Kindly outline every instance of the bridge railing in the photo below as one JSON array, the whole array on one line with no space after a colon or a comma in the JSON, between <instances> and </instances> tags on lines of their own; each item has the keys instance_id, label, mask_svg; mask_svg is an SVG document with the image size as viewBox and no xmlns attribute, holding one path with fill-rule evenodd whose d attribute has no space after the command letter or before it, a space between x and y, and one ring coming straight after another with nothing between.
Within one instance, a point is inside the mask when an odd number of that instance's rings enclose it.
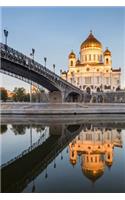
<instances>
[{"instance_id":1,"label":"bridge railing","mask_svg":"<svg viewBox=\"0 0 125 200\"><path fill-rule=\"evenodd\" d=\"M5 58L13 62L17 63L26 67L31 70L40 71L38 72L44 74L44 76L48 77L48 75L51 80L52 81L60 86L64 86L65 88L69 87L67 88L72 88L74 90L80 92L78 93L83 93L83 91L77 87L75 86L63 79L59 76L44 66L40 64L34 60L21 53L14 49L2 43L0 43L1 55L1 57Z\"/></svg>"},{"instance_id":2,"label":"bridge railing","mask_svg":"<svg viewBox=\"0 0 125 200\"><path fill-rule=\"evenodd\" d=\"M46 136L48 132L49 134L48 127L46 127L42 132L42 134L38 140L39 141L34 142L29 148L25 150L17 156L13 158L7 162L2 164L0 167L1 168L3 168L9 165L18 159L23 157L25 155L29 153L36 148L41 145L44 141L43 142L43 137L45 134ZM47 140L47 137L46 138Z\"/></svg>"}]
</instances>

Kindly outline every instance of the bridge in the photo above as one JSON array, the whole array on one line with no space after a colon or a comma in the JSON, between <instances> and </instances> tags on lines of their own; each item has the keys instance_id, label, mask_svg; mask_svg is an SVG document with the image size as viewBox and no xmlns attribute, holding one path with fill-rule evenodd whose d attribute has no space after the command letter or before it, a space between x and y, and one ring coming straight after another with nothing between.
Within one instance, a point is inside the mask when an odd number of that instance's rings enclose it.
<instances>
[{"instance_id":1,"label":"bridge","mask_svg":"<svg viewBox=\"0 0 125 200\"><path fill-rule=\"evenodd\" d=\"M33 59L30 58L18 51L2 43L0 43L1 55L0 53L1 63L1 67L0 72L6 74L24 81L30 84L36 84L40 85L49 90L50 98L50 102L65 102L70 101L74 102L83 100L84 92L70 83L65 80L64 80L59 76L44 66L40 64Z\"/></svg>"},{"instance_id":2,"label":"bridge","mask_svg":"<svg viewBox=\"0 0 125 200\"><path fill-rule=\"evenodd\" d=\"M82 129L82 127L83 126L74 124L75 125L72 125L57 127L59 131L57 135L53 135L51 134L42 144L38 143L36 147L36 143L28 149L24 151L19 155L1 166L1 176L2 188L2 192L14 192L12 191L21 192L24 188L26 184L27 184L40 173L47 168L48 164L52 162L65 147L72 141L74 137L78 135ZM54 162L54 168L56 167Z\"/></svg>"}]
</instances>

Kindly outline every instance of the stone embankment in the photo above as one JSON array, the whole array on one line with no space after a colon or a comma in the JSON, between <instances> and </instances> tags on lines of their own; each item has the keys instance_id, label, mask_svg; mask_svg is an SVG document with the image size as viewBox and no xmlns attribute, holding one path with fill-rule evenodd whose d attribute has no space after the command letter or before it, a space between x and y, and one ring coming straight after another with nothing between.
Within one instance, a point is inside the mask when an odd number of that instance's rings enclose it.
<instances>
[{"instance_id":1,"label":"stone embankment","mask_svg":"<svg viewBox=\"0 0 125 200\"><path fill-rule=\"evenodd\" d=\"M61 103L63 104L57 103L54 104L50 103L1 103L1 115L6 115L10 114L13 115L14 114L19 115L74 115L93 114L125 114L125 103L87 103Z\"/></svg>"}]
</instances>

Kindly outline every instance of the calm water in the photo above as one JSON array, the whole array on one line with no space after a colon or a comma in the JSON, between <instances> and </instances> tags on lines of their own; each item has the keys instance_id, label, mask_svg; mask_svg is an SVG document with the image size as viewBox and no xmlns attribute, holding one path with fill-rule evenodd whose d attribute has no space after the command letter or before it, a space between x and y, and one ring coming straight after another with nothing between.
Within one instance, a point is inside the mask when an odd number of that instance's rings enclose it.
<instances>
[{"instance_id":1,"label":"calm water","mask_svg":"<svg viewBox=\"0 0 125 200\"><path fill-rule=\"evenodd\" d=\"M0 136L2 145L1 152L1 161L0 165L7 163L2 169L2 192L125 192L125 124L124 120L110 119L111 120L98 118L96 119L72 120L64 119L66 120L52 119L35 119L29 120L18 120L4 119L1 128L1 132ZM13 159L10 164L7 162Z\"/></svg>"}]
</instances>

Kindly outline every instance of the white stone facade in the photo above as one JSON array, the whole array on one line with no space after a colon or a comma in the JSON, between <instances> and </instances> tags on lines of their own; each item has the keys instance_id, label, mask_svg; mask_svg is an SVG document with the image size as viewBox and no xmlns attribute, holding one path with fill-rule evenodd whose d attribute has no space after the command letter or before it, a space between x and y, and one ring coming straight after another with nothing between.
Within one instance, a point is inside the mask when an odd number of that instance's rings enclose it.
<instances>
[{"instance_id":1,"label":"white stone facade","mask_svg":"<svg viewBox=\"0 0 125 200\"><path fill-rule=\"evenodd\" d=\"M61 77L76 86L83 90L85 90L89 92L106 91L115 91L120 89L121 81L121 69L113 69L112 66L112 57L111 52L107 49L103 52L102 44L93 36L92 32L91 32L87 39L81 44L80 51L80 60L76 58L76 56L74 52L73 51L69 54L68 71L61 72Z\"/></svg>"}]
</instances>

